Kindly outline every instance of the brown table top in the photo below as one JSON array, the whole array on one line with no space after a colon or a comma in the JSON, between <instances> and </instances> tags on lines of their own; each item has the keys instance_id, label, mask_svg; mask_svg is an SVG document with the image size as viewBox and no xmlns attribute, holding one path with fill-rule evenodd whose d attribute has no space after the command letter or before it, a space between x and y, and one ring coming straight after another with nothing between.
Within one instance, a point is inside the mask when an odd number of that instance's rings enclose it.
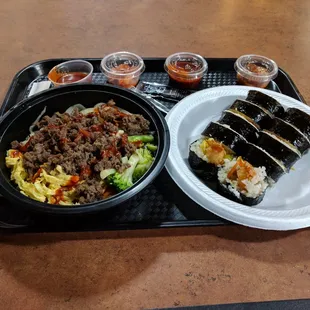
<instances>
[{"instance_id":1,"label":"brown table top","mask_svg":"<svg viewBox=\"0 0 310 310\"><path fill-rule=\"evenodd\" d=\"M310 298L310 230L290 232L268 232L236 226L227 227L179 229L127 232L85 233L4 236L0 245L0 309L135 309L159 307L302 298ZM23 0L12 0L1 3L0 19L1 85L0 96L3 97L14 74L24 66L41 59L63 57L101 57L107 53L120 50L129 50L144 56L166 56L172 52L188 50L209 57L237 57L242 54L253 53L265 55L273 59L291 75L306 100L310 101L310 88L308 78L310 55L310 4L309 0L255 1L251 2L244 0L228 1L186 0L182 1L154 0L133 1L59 0L49 1Z\"/></svg>"}]
</instances>

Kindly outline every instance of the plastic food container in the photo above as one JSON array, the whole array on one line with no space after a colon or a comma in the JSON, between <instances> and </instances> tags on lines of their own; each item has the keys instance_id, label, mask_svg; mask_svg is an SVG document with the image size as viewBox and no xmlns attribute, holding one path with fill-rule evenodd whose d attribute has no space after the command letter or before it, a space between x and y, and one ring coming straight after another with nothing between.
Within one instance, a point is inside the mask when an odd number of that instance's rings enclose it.
<instances>
[{"instance_id":1,"label":"plastic food container","mask_svg":"<svg viewBox=\"0 0 310 310\"><path fill-rule=\"evenodd\" d=\"M101 69L107 78L108 79L108 83L126 88L136 86L139 81L141 74L145 71L145 66L143 61L141 57L135 54L125 51L110 54L104 57L101 62Z\"/></svg>"},{"instance_id":2,"label":"plastic food container","mask_svg":"<svg viewBox=\"0 0 310 310\"><path fill-rule=\"evenodd\" d=\"M92 83L92 78L93 68L92 64L86 61L82 60L73 60L64 62L52 68L48 74L48 78L56 87L71 84Z\"/></svg>"},{"instance_id":3,"label":"plastic food container","mask_svg":"<svg viewBox=\"0 0 310 310\"><path fill-rule=\"evenodd\" d=\"M74 105L80 104L88 108L94 106L94 103L103 102L113 99L118 107L134 113L141 114L150 121L150 127L154 132L157 142L158 148L152 165L143 177L130 188L107 199L85 204L72 206L54 205L36 201L24 195L11 183L10 174L4 164L0 168L0 185L1 194L9 200L15 201L16 206L22 211L32 211L40 213L60 215L87 214L124 206L128 207L139 200L139 193L156 178L164 166L170 147L170 137L168 127L163 115L156 110L145 98L125 89L113 87L109 85L82 84L80 85L70 85L66 87L58 87L29 98L24 101L9 113L6 113L1 120L0 125L0 159L3 164L5 162L6 150L13 140L20 139L28 134L29 128L40 113L44 110L46 114L51 116L56 112L62 113Z\"/></svg>"},{"instance_id":4,"label":"plastic food container","mask_svg":"<svg viewBox=\"0 0 310 310\"><path fill-rule=\"evenodd\" d=\"M263 88L265 88L269 83L272 80L277 76L278 72L278 66L274 61L263 56L255 55L243 55L237 59L234 66L237 73L237 83L242 85L253 86Z\"/></svg>"},{"instance_id":5,"label":"plastic food container","mask_svg":"<svg viewBox=\"0 0 310 310\"><path fill-rule=\"evenodd\" d=\"M196 54L185 52L179 52L171 55L166 59L164 67L170 78L172 83L181 88L188 88L193 89L197 87L201 80L204 74L208 69L208 65L205 59L201 56Z\"/></svg>"}]
</instances>

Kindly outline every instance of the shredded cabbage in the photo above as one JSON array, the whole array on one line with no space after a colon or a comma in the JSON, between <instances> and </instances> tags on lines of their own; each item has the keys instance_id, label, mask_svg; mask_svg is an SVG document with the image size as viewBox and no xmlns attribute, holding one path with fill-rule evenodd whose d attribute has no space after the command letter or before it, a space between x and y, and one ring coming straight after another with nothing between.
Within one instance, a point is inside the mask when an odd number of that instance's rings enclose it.
<instances>
[{"instance_id":1,"label":"shredded cabbage","mask_svg":"<svg viewBox=\"0 0 310 310\"><path fill-rule=\"evenodd\" d=\"M116 170L112 168L113 169L106 169L101 171L100 174L100 178L103 180L106 178L110 175L116 173Z\"/></svg>"},{"instance_id":2,"label":"shredded cabbage","mask_svg":"<svg viewBox=\"0 0 310 310\"><path fill-rule=\"evenodd\" d=\"M65 112L66 113L72 115L72 114L74 111L74 110L78 109L80 111L84 110L86 108L82 105L80 104L76 104L74 105L69 107Z\"/></svg>"},{"instance_id":3,"label":"shredded cabbage","mask_svg":"<svg viewBox=\"0 0 310 310\"><path fill-rule=\"evenodd\" d=\"M46 110L46 106L45 106L41 113L39 115L29 128L30 135L31 134L33 134L33 130L43 115L45 114Z\"/></svg>"},{"instance_id":4,"label":"shredded cabbage","mask_svg":"<svg viewBox=\"0 0 310 310\"><path fill-rule=\"evenodd\" d=\"M116 108L121 112L125 114L131 115L133 113L128 112L128 111L123 109L119 107ZM105 103L99 103L95 105L94 108L101 107L99 106L106 105L106 103Z\"/></svg>"},{"instance_id":5,"label":"shredded cabbage","mask_svg":"<svg viewBox=\"0 0 310 310\"><path fill-rule=\"evenodd\" d=\"M80 111L81 114L86 115L92 113L94 113L94 108L85 108L85 109Z\"/></svg>"}]
</instances>

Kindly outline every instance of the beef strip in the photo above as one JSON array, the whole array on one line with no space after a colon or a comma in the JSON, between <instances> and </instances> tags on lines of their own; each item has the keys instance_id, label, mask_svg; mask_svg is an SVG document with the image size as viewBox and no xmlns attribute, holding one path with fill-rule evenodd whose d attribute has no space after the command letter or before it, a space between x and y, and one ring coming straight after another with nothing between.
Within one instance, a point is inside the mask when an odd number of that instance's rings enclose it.
<instances>
[{"instance_id":1,"label":"beef strip","mask_svg":"<svg viewBox=\"0 0 310 310\"><path fill-rule=\"evenodd\" d=\"M89 178L83 183L77 185L75 193L78 198L78 202L81 204L89 203L103 198L105 187L99 179L95 178Z\"/></svg>"},{"instance_id":2,"label":"beef strip","mask_svg":"<svg viewBox=\"0 0 310 310\"><path fill-rule=\"evenodd\" d=\"M141 115L131 114L133 115L128 115L122 118L119 127L123 130L129 135L138 135L146 133L149 129L149 121L147 120Z\"/></svg>"},{"instance_id":3,"label":"beef strip","mask_svg":"<svg viewBox=\"0 0 310 310\"><path fill-rule=\"evenodd\" d=\"M11 147L14 149L19 149L21 145L20 144L18 141L14 140L15 141L11 142Z\"/></svg>"}]
</instances>

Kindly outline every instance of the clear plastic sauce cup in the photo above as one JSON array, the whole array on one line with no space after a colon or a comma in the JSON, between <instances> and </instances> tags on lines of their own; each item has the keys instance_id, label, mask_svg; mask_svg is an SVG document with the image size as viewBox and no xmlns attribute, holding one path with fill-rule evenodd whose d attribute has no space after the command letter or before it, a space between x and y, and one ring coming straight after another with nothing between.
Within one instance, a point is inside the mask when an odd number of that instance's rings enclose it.
<instances>
[{"instance_id":1,"label":"clear plastic sauce cup","mask_svg":"<svg viewBox=\"0 0 310 310\"><path fill-rule=\"evenodd\" d=\"M126 88L134 87L138 84L141 74L145 71L145 66L142 58L139 56L129 52L123 51L110 54L104 57L101 62L101 71L104 73L108 80L108 83Z\"/></svg>"},{"instance_id":2,"label":"clear plastic sauce cup","mask_svg":"<svg viewBox=\"0 0 310 310\"><path fill-rule=\"evenodd\" d=\"M72 60L70 61L64 62L52 68L48 74L48 78L56 87L70 84L91 83L92 79L93 68L92 64L86 61L82 60Z\"/></svg>"},{"instance_id":3,"label":"clear plastic sauce cup","mask_svg":"<svg viewBox=\"0 0 310 310\"><path fill-rule=\"evenodd\" d=\"M243 55L237 59L234 66L237 73L237 84L242 85L252 86L261 88L265 88L269 83L272 80L277 76L278 72L278 66L274 61L263 56L255 55Z\"/></svg>"},{"instance_id":4,"label":"clear plastic sauce cup","mask_svg":"<svg viewBox=\"0 0 310 310\"><path fill-rule=\"evenodd\" d=\"M208 65L205 59L201 56L196 54L185 52L180 52L171 55L166 59L164 67L170 78L172 83L181 88L187 88L192 89L197 88L204 74L207 73Z\"/></svg>"}]
</instances>

